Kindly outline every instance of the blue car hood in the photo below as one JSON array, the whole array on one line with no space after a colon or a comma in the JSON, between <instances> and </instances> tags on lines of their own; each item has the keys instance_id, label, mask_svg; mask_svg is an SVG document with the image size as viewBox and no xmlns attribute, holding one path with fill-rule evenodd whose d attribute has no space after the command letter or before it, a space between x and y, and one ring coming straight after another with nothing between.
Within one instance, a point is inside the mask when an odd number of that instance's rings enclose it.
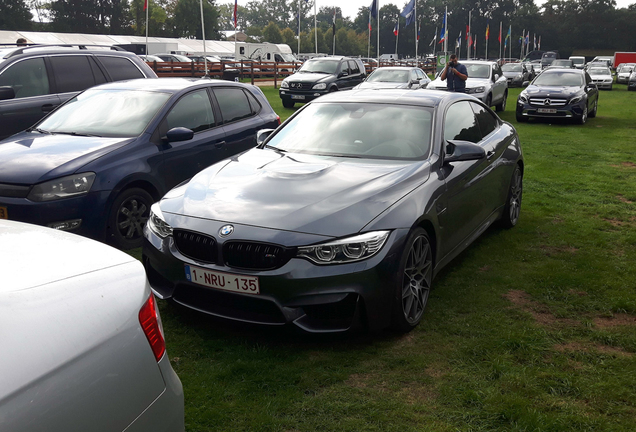
<instances>
[{"instance_id":1,"label":"blue car hood","mask_svg":"<svg viewBox=\"0 0 636 432\"><path fill-rule=\"evenodd\" d=\"M65 135L46 135L33 132L23 132L0 142L0 183L25 184L35 184L50 179L74 173L84 165L134 140L134 138L112 138L84 137Z\"/></svg>"},{"instance_id":2,"label":"blue car hood","mask_svg":"<svg viewBox=\"0 0 636 432\"><path fill-rule=\"evenodd\" d=\"M526 88L525 93L527 93L529 97L547 97L547 96L568 98L576 94L581 91L581 87L577 86L541 86L531 85Z\"/></svg>"},{"instance_id":3,"label":"blue car hood","mask_svg":"<svg viewBox=\"0 0 636 432\"><path fill-rule=\"evenodd\" d=\"M329 236L341 236L357 232L405 195L428 179L430 168L428 161L407 162L403 161L382 161L305 155L301 154L280 154L268 149L253 149L235 158L220 162L200 172L188 183L169 192L160 203L162 212L233 223Z\"/></svg>"}]
</instances>

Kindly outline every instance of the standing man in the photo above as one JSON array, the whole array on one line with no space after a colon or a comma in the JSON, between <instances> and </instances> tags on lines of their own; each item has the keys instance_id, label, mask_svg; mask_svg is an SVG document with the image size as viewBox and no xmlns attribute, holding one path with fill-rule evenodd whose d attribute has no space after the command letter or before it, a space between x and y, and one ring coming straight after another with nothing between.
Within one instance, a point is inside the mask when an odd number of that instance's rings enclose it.
<instances>
[{"instance_id":1,"label":"standing man","mask_svg":"<svg viewBox=\"0 0 636 432\"><path fill-rule=\"evenodd\" d=\"M452 54L449 61L441 74L441 80L443 81L448 79L447 86L448 91L465 93L465 82L468 77L466 66L458 63L457 56Z\"/></svg>"}]
</instances>

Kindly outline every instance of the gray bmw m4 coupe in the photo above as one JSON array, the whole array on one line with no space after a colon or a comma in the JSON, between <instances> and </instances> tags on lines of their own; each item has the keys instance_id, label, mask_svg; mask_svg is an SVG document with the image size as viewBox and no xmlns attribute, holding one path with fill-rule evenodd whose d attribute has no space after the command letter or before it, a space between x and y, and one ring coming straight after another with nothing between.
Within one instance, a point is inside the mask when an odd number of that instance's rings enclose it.
<instances>
[{"instance_id":1,"label":"gray bmw m4 coupe","mask_svg":"<svg viewBox=\"0 0 636 432\"><path fill-rule=\"evenodd\" d=\"M469 95L427 90L354 90L326 95L303 107L276 130L260 130L258 147L210 166L168 193L154 205L144 235L143 260L152 289L157 296L217 317L266 325L294 325L308 332L342 332L362 325L370 330L389 327L406 333L420 323L436 273L496 221L507 228L517 224L520 212L524 163L518 136L512 125L503 121L485 104Z\"/></svg>"}]
</instances>

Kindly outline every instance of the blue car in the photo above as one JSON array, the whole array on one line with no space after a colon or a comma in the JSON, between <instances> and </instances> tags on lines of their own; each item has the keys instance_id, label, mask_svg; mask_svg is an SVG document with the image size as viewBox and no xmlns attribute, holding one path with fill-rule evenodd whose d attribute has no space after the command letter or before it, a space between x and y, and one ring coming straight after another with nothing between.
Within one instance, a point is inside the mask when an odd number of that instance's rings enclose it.
<instances>
[{"instance_id":1,"label":"blue car","mask_svg":"<svg viewBox=\"0 0 636 432\"><path fill-rule=\"evenodd\" d=\"M238 83L205 79L141 79L101 85L82 92L32 127L0 142L0 219L16 220L73 232L110 243L122 249L138 247L142 244L143 228L149 216L150 206L170 189L216 162L254 147L258 129L278 127L280 120L259 88Z\"/></svg>"}]
</instances>

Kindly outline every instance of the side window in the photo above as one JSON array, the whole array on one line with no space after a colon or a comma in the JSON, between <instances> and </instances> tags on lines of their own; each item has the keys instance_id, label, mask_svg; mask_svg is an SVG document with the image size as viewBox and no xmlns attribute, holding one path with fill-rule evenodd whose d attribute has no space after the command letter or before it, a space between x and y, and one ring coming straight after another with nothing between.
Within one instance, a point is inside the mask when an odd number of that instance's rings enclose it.
<instances>
[{"instance_id":1,"label":"side window","mask_svg":"<svg viewBox=\"0 0 636 432\"><path fill-rule=\"evenodd\" d=\"M219 88L213 90L221 110L221 114L223 118L223 123L228 123L252 116L252 111L246 95L241 88Z\"/></svg>"},{"instance_id":2,"label":"side window","mask_svg":"<svg viewBox=\"0 0 636 432\"><path fill-rule=\"evenodd\" d=\"M275 61L278 62L283 62L283 58L278 54L275 54Z\"/></svg>"},{"instance_id":3,"label":"side window","mask_svg":"<svg viewBox=\"0 0 636 432\"><path fill-rule=\"evenodd\" d=\"M267 57L266 55L268 61L272 60L271 59L271 53L267 53Z\"/></svg>"},{"instance_id":4,"label":"side window","mask_svg":"<svg viewBox=\"0 0 636 432\"><path fill-rule=\"evenodd\" d=\"M356 62L352 60L349 60L348 63L349 63L350 73L351 75L360 73L360 70Z\"/></svg>"},{"instance_id":5,"label":"side window","mask_svg":"<svg viewBox=\"0 0 636 432\"><path fill-rule=\"evenodd\" d=\"M452 105L446 112L444 127L444 140L462 140L477 143L481 140L482 136L474 114L468 101L461 101Z\"/></svg>"},{"instance_id":6,"label":"side window","mask_svg":"<svg viewBox=\"0 0 636 432\"><path fill-rule=\"evenodd\" d=\"M482 106L476 103L471 102L471 105L475 114L476 118L481 131L481 135L485 137L497 129L498 125L498 121L493 115L492 113Z\"/></svg>"},{"instance_id":7,"label":"side window","mask_svg":"<svg viewBox=\"0 0 636 432\"><path fill-rule=\"evenodd\" d=\"M96 63L95 59L91 57L89 60L93 73L95 80L96 85L102 84L107 82L107 79L97 63Z\"/></svg>"},{"instance_id":8,"label":"side window","mask_svg":"<svg viewBox=\"0 0 636 432\"><path fill-rule=\"evenodd\" d=\"M347 61L344 61L340 63L339 74L343 72L349 72L348 69L348 65Z\"/></svg>"},{"instance_id":9,"label":"side window","mask_svg":"<svg viewBox=\"0 0 636 432\"><path fill-rule=\"evenodd\" d=\"M248 91L244 92L247 96L252 112L252 113L257 114L255 113L261 112L260 111L262 107L255 97Z\"/></svg>"},{"instance_id":10,"label":"side window","mask_svg":"<svg viewBox=\"0 0 636 432\"><path fill-rule=\"evenodd\" d=\"M49 94L49 82L45 64L43 58L32 58L15 63L4 70L0 75L0 86L9 86L13 88L15 93L15 98L22 98Z\"/></svg>"},{"instance_id":11,"label":"side window","mask_svg":"<svg viewBox=\"0 0 636 432\"><path fill-rule=\"evenodd\" d=\"M58 93L75 92L84 90L95 85L95 81L88 57L84 55L74 55L72 56L51 56L50 59L52 66Z\"/></svg>"},{"instance_id":12,"label":"side window","mask_svg":"<svg viewBox=\"0 0 636 432\"><path fill-rule=\"evenodd\" d=\"M108 56L99 56L98 59L103 64L113 81L126 80L130 79L145 78L145 77L136 65L133 64L132 61L127 58Z\"/></svg>"},{"instance_id":13,"label":"side window","mask_svg":"<svg viewBox=\"0 0 636 432\"><path fill-rule=\"evenodd\" d=\"M421 69L415 69L417 78L418 79L420 80L425 78L424 75L423 71L419 70Z\"/></svg>"},{"instance_id":14,"label":"side window","mask_svg":"<svg viewBox=\"0 0 636 432\"><path fill-rule=\"evenodd\" d=\"M591 78L588 73L589 72L584 72L585 77L585 81L586 85L588 85L592 82Z\"/></svg>"},{"instance_id":15,"label":"side window","mask_svg":"<svg viewBox=\"0 0 636 432\"><path fill-rule=\"evenodd\" d=\"M180 99L169 112L166 118L168 130L177 127L184 127L196 132L205 130L215 126L215 121L209 97L206 89L200 89L187 94Z\"/></svg>"}]
</instances>

